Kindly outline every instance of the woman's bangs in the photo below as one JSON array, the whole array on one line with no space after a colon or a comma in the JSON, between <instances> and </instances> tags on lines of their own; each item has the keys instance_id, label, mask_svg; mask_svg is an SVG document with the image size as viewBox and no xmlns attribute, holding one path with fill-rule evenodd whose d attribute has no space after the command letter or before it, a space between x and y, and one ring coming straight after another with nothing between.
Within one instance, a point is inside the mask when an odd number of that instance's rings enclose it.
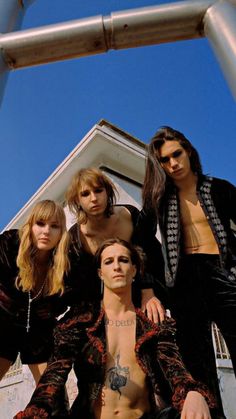
<instances>
[{"instance_id":1,"label":"woman's bangs","mask_svg":"<svg viewBox=\"0 0 236 419\"><path fill-rule=\"evenodd\" d=\"M48 204L41 206L35 211L34 218L34 223L38 221L47 221L52 218L53 218L57 219L55 221L59 224L61 224L62 220L60 208L55 205L55 203L48 203Z\"/></svg>"}]
</instances>

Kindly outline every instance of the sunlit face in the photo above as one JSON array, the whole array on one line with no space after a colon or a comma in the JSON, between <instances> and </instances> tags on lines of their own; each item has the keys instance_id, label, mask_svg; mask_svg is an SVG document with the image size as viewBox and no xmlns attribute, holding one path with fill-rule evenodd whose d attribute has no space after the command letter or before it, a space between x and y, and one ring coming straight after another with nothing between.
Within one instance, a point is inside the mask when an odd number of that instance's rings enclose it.
<instances>
[{"instance_id":1,"label":"sunlit face","mask_svg":"<svg viewBox=\"0 0 236 419\"><path fill-rule=\"evenodd\" d=\"M131 285L132 281L135 276L136 272L136 268L133 264L131 260L130 252L125 246L115 243L115 244L105 248L101 255L101 267L99 270L99 275L104 283L104 287L113 290L115 290L126 287Z\"/></svg>"},{"instance_id":2,"label":"sunlit face","mask_svg":"<svg viewBox=\"0 0 236 419\"><path fill-rule=\"evenodd\" d=\"M102 186L98 185L94 185L92 186L85 183L82 183L81 188L79 192L79 202L81 207L85 213L89 216L100 215L104 213L107 207L108 199L106 189Z\"/></svg>"},{"instance_id":3,"label":"sunlit face","mask_svg":"<svg viewBox=\"0 0 236 419\"><path fill-rule=\"evenodd\" d=\"M177 182L182 180L186 178L191 172L191 168L190 164L189 155L187 151L182 147L178 141L167 141L159 148L159 160L166 174L172 179Z\"/></svg>"},{"instance_id":4,"label":"sunlit face","mask_svg":"<svg viewBox=\"0 0 236 419\"><path fill-rule=\"evenodd\" d=\"M32 229L32 236L33 242L36 248L41 251L49 251L55 248L59 242L61 238L62 232L61 226L58 222L57 217L50 217L47 221L43 220L38 220L33 224Z\"/></svg>"}]
</instances>

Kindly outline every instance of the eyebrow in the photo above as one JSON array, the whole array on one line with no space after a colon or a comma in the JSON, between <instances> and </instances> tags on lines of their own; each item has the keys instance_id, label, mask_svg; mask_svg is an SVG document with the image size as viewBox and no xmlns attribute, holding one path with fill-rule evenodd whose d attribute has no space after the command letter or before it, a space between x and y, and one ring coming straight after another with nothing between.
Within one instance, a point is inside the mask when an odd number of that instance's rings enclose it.
<instances>
[{"instance_id":1,"label":"eyebrow","mask_svg":"<svg viewBox=\"0 0 236 419\"><path fill-rule=\"evenodd\" d=\"M160 162L163 162L164 163L169 161L171 157L177 157L181 154L183 150L180 148L177 149L173 152L168 155L159 157Z\"/></svg>"}]
</instances>

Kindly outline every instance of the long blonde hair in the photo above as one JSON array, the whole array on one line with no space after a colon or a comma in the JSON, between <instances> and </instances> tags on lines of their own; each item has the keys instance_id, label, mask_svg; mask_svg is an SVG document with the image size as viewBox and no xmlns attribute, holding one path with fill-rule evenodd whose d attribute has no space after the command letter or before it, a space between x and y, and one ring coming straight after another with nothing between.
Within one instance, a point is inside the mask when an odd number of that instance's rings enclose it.
<instances>
[{"instance_id":1,"label":"long blonde hair","mask_svg":"<svg viewBox=\"0 0 236 419\"><path fill-rule=\"evenodd\" d=\"M23 226L19 231L20 243L17 259L17 265L19 269L19 273L16 282L16 287L24 291L32 291L36 284L36 277L35 273L36 269L36 260L37 250L33 243L32 234L32 226L39 221L46 221L53 217L55 217L61 229L61 237L56 247L51 252L51 256L44 288L43 291L43 295L51 295L59 293L62 294L64 290L64 281L63 283L64 274L69 270L68 247L68 235L66 229L66 220L63 208L57 203L51 200L44 200L39 202L35 205Z\"/></svg>"},{"instance_id":2,"label":"long blonde hair","mask_svg":"<svg viewBox=\"0 0 236 419\"><path fill-rule=\"evenodd\" d=\"M83 210L80 205L79 198L79 193L81 189L83 183L87 184L92 187L99 186L105 188L107 195L108 202L107 203L107 207L105 211L105 216L110 217L113 213L113 206L116 202L116 198L117 190L114 184L100 169L94 168L82 168L74 175L66 193L66 200L70 211L76 215L78 224L82 224L87 222L87 214Z\"/></svg>"}]
</instances>

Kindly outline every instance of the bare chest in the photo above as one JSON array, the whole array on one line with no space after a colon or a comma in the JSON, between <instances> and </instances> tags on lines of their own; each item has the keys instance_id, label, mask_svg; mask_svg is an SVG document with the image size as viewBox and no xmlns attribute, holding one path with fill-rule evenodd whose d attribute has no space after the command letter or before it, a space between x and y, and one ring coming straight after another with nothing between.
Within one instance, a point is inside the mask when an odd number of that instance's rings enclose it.
<instances>
[{"instance_id":1,"label":"bare chest","mask_svg":"<svg viewBox=\"0 0 236 419\"><path fill-rule=\"evenodd\" d=\"M140 388L144 388L145 386L146 375L138 364L135 354L135 325L127 325L112 327L107 326L107 354L106 377L105 386L118 394L127 394L132 393L134 382L137 386L139 384Z\"/></svg>"},{"instance_id":2,"label":"bare chest","mask_svg":"<svg viewBox=\"0 0 236 419\"><path fill-rule=\"evenodd\" d=\"M186 197L180 195L180 206L182 229L184 237L185 249L186 253L207 253L218 254L219 250L214 236L206 215L205 214L196 194L190 195L192 196Z\"/></svg>"},{"instance_id":3,"label":"bare chest","mask_svg":"<svg viewBox=\"0 0 236 419\"><path fill-rule=\"evenodd\" d=\"M136 362L134 353L135 343L135 321L132 319L125 320L106 320L106 334L107 352L110 359L117 359L118 353L124 359L130 362Z\"/></svg>"},{"instance_id":4,"label":"bare chest","mask_svg":"<svg viewBox=\"0 0 236 419\"><path fill-rule=\"evenodd\" d=\"M201 208L200 202L197 197L197 195L188 198L180 196L180 206L181 218L182 222L184 225L188 225L202 223L207 223L207 219L202 207Z\"/></svg>"},{"instance_id":5,"label":"bare chest","mask_svg":"<svg viewBox=\"0 0 236 419\"><path fill-rule=\"evenodd\" d=\"M115 217L108 220L104 228L102 226L96 229L94 228L89 228L86 226L81 226L81 240L84 248L90 253L95 254L99 246L106 240L114 237L118 237L123 240L130 241L133 231L133 226L131 222L126 220L117 219Z\"/></svg>"}]
</instances>

